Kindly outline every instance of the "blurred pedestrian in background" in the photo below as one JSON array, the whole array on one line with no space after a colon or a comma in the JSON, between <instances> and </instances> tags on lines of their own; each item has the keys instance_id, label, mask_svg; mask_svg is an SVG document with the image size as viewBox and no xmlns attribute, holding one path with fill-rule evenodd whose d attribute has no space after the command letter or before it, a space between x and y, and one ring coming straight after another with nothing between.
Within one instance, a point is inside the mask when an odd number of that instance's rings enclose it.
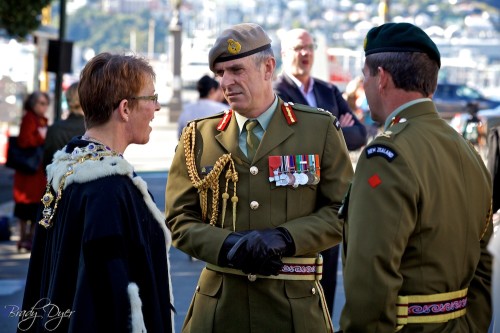
<instances>
[{"instance_id":1,"label":"blurred pedestrian in background","mask_svg":"<svg viewBox=\"0 0 500 333\"><path fill-rule=\"evenodd\" d=\"M228 105L221 102L223 98L222 90L220 88L219 82L206 74L197 81L197 90L199 94L199 99L195 102L184 106L183 110L179 117L178 124L178 137L180 137L183 129L189 121L208 116L221 112L228 108Z\"/></svg>"},{"instance_id":2,"label":"blurred pedestrian in background","mask_svg":"<svg viewBox=\"0 0 500 333\"><path fill-rule=\"evenodd\" d=\"M22 309L28 314L19 317L18 331L97 332L173 332L173 312L168 258L171 236L165 224L164 216L158 209L143 180L135 174L133 167L123 158L123 153L130 144L145 144L149 141L151 130L150 124L160 107L154 85L155 74L151 66L143 58L102 53L90 60L81 72L78 91L87 129L83 136L73 138L64 149L57 152L52 163L47 168L48 185L42 200L44 205L43 216L37 225L33 251L31 256ZM46 312L56 305L59 315L57 321Z\"/></svg>"},{"instance_id":3,"label":"blurred pedestrian in background","mask_svg":"<svg viewBox=\"0 0 500 333\"><path fill-rule=\"evenodd\" d=\"M283 35L281 41L281 51L283 72L277 78L274 84L274 91L286 102L298 103L320 108L330 112L339 120L348 150L356 150L366 144L367 134L365 127L357 118L349 107L338 88L334 85L318 79L311 76L314 59L315 42L309 32L303 29L292 29ZM332 315L336 282L339 252L339 246L321 252L324 261L323 276L321 281L330 313Z\"/></svg>"},{"instance_id":4,"label":"blurred pedestrian in background","mask_svg":"<svg viewBox=\"0 0 500 333\"><path fill-rule=\"evenodd\" d=\"M188 254L206 262L184 323L183 332L296 332L332 332L332 324L319 282L321 265L319 252L341 242L341 224L337 212L352 175L352 166L338 122L330 113L304 105L284 103L274 92L272 85L276 62L268 35L258 24L246 23L230 27L221 33L209 53L209 66L219 79L230 108L227 112L193 121L184 130L169 173L166 191L167 224L171 227L174 245Z\"/></svg>"},{"instance_id":5,"label":"blurred pedestrian in background","mask_svg":"<svg viewBox=\"0 0 500 333\"><path fill-rule=\"evenodd\" d=\"M78 82L75 82L68 87L65 94L68 107L68 115L66 119L58 121L50 126L48 129L44 149L44 153L43 162L44 168L51 163L54 153L65 146L74 136L83 135L85 131L84 114L79 102L78 91Z\"/></svg>"},{"instance_id":6,"label":"blurred pedestrian in background","mask_svg":"<svg viewBox=\"0 0 500 333\"><path fill-rule=\"evenodd\" d=\"M365 40L364 88L373 119L384 124L385 131L374 139L364 150L358 161L351 189L341 211L344 216L344 283L346 302L341 316L340 325L344 332L487 332L491 319L491 257L485 249L492 234L491 179L482 159L469 143L440 117L430 97L436 89L440 60L438 48L423 30L409 23L389 23L369 30Z\"/></svg>"},{"instance_id":7,"label":"blurred pedestrian in background","mask_svg":"<svg viewBox=\"0 0 500 333\"><path fill-rule=\"evenodd\" d=\"M363 86L363 76L358 76L350 81L347 85L344 93L344 97L348 104L351 109L360 121L365 127L367 132L367 142L371 141L378 133L379 129L381 125L374 121L371 117L369 108Z\"/></svg>"},{"instance_id":8,"label":"blurred pedestrian in background","mask_svg":"<svg viewBox=\"0 0 500 333\"><path fill-rule=\"evenodd\" d=\"M18 250L25 249L31 251L33 232L41 197L45 188L46 178L42 162L35 173L31 174L16 170L14 175L13 190L13 196L15 204L14 211L14 216L19 220L19 229L20 239L17 243ZM47 130L48 120L46 116L50 101L49 95L44 92L37 91L28 95L23 105L24 114L21 121L19 134L17 140L19 146L23 148L36 147L44 144Z\"/></svg>"},{"instance_id":9,"label":"blurred pedestrian in background","mask_svg":"<svg viewBox=\"0 0 500 333\"><path fill-rule=\"evenodd\" d=\"M274 84L274 89L278 95L286 102L288 101L307 105L320 108L330 112L339 120L346 143L349 150L356 150L366 144L366 131L364 127L353 113L340 91L335 85L321 80L312 76L311 73L314 61L314 52L316 45L312 37L309 32L303 29L292 29L284 34L281 40L282 72L277 78Z\"/></svg>"}]
</instances>

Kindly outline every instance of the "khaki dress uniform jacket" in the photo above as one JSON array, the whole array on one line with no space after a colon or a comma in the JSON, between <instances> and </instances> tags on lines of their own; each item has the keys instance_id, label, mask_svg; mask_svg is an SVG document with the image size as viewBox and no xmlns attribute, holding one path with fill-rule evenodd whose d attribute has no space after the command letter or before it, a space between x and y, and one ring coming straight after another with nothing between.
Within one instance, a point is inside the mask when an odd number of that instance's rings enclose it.
<instances>
[{"instance_id":1,"label":"khaki dress uniform jacket","mask_svg":"<svg viewBox=\"0 0 500 333\"><path fill-rule=\"evenodd\" d=\"M470 144L440 118L432 101L423 101L406 108L393 120L394 124L370 143L363 151L358 162L348 202L348 214L344 226L344 282L346 301L340 324L344 332L394 332L397 326L397 297L405 295L428 295L452 292L468 288L466 314L443 323L413 323L398 328L400 332L487 332L491 316L490 292L491 258L485 249L492 232L490 204L492 194L489 174L481 158Z\"/></svg>"},{"instance_id":2,"label":"khaki dress uniform jacket","mask_svg":"<svg viewBox=\"0 0 500 333\"><path fill-rule=\"evenodd\" d=\"M231 153L238 175L236 190L238 198L235 227L235 231L240 231L280 227L286 228L293 238L296 249L295 256L314 257L321 251L340 242L342 226L337 213L353 173L352 166L341 130L335 118L329 113L305 106L292 106L297 120L290 126L281 108L283 102L281 98L261 141L253 162L249 161L238 146L239 129L234 114L224 130L218 132L217 127L224 113L196 121L195 161L198 172L201 176L203 169L210 169L223 154ZM323 315L320 294L314 281L290 281L259 278L252 283L246 276L216 272L205 268L201 274L195 294L184 324L183 332L255 332L277 332L316 333L329 331ZM233 230L232 209L229 201L224 222L219 211L217 223L213 226L202 220L200 209L200 198L188 175L184 150L185 129L170 169L166 192L166 206L167 222L172 231L173 245L190 255L211 264L217 264L220 250L225 239ZM320 181L318 185L278 186L269 180L268 156L318 154L321 168ZM226 184L223 171L219 180L220 196L224 190ZM230 183L228 193L232 194L234 184ZM209 197L209 217L211 212Z\"/></svg>"}]
</instances>

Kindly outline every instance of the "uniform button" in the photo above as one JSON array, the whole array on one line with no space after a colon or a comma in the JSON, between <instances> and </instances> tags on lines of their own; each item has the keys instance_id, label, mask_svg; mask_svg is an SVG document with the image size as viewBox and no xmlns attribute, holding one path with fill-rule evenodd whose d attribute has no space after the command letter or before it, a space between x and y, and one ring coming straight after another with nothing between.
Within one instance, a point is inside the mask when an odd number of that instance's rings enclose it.
<instances>
[{"instance_id":1,"label":"uniform button","mask_svg":"<svg viewBox=\"0 0 500 333\"><path fill-rule=\"evenodd\" d=\"M316 289L313 287L311 291L314 296L316 293Z\"/></svg>"},{"instance_id":2,"label":"uniform button","mask_svg":"<svg viewBox=\"0 0 500 333\"><path fill-rule=\"evenodd\" d=\"M259 203L256 201L252 201L250 204L250 208L253 210L257 210L259 207Z\"/></svg>"},{"instance_id":3,"label":"uniform button","mask_svg":"<svg viewBox=\"0 0 500 333\"><path fill-rule=\"evenodd\" d=\"M198 284L196 287L196 292L199 292L200 288L200 287Z\"/></svg>"},{"instance_id":4,"label":"uniform button","mask_svg":"<svg viewBox=\"0 0 500 333\"><path fill-rule=\"evenodd\" d=\"M248 275L248 279L251 283L252 282L256 281L257 278L255 274L250 274Z\"/></svg>"},{"instance_id":5,"label":"uniform button","mask_svg":"<svg viewBox=\"0 0 500 333\"><path fill-rule=\"evenodd\" d=\"M250 173L253 175L257 175L259 171L257 167L256 166L252 166L250 169Z\"/></svg>"}]
</instances>

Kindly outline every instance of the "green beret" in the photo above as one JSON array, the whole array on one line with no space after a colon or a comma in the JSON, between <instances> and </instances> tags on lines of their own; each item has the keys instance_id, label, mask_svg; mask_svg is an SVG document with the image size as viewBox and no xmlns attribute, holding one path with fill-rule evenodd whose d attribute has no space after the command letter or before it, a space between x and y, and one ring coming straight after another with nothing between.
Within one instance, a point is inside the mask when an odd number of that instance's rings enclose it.
<instances>
[{"instance_id":1,"label":"green beret","mask_svg":"<svg viewBox=\"0 0 500 333\"><path fill-rule=\"evenodd\" d=\"M270 48L271 46L271 40L265 32L259 25L252 23L243 23L224 30L216 40L214 45L209 52L209 67L213 72L215 63L228 61L245 57Z\"/></svg>"},{"instance_id":2,"label":"green beret","mask_svg":"<svg viewBox=\"0 0 500 333\"><path fill-rule=\"evenodd\" d=\"M439 67L441 66L439 50L436 45L424 31L417 26L407 23L387 23L371 29L367 34L364 43L365 56L372 54L386 52L419 52L426 53L429 57L437 62Z\"/></svg>"}]
</instances>

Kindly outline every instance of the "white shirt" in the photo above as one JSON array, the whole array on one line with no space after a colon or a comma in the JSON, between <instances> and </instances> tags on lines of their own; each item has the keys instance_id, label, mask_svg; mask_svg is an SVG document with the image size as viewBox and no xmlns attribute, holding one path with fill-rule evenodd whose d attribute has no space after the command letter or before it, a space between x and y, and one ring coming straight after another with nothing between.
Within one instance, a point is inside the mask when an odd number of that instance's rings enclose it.
<instances>
[{"instance_id":1,"label":"white shirt","mask_svg":"<svg viewBox=\"0 0 500 333\"><path fill-rule=\"evenodd\" d=\"M316 107L317 107L317 102L313 91L314 81L314 80L311 76L309 79L309 83L308 90L306 91L304 86L301 81L300 81L294 76L290 74L285 71L285 74L289 76L294 83L295 83L306 100L309 106Z\"/></svg>"},{"instance_id":2,"label":"white shirt","mask_svg":"<svg viewBox=\"0 0 500 333\"><path fill-rule=\"evenodd\" d=\"M205 117L210 116L223 111L230 108L228 105L208 99L200 99L193 103L187 105L183 107L183 110L179 117L178 122L178 137L180 138L183 129L189 121Z\"/></svg>"}]
</instances>

